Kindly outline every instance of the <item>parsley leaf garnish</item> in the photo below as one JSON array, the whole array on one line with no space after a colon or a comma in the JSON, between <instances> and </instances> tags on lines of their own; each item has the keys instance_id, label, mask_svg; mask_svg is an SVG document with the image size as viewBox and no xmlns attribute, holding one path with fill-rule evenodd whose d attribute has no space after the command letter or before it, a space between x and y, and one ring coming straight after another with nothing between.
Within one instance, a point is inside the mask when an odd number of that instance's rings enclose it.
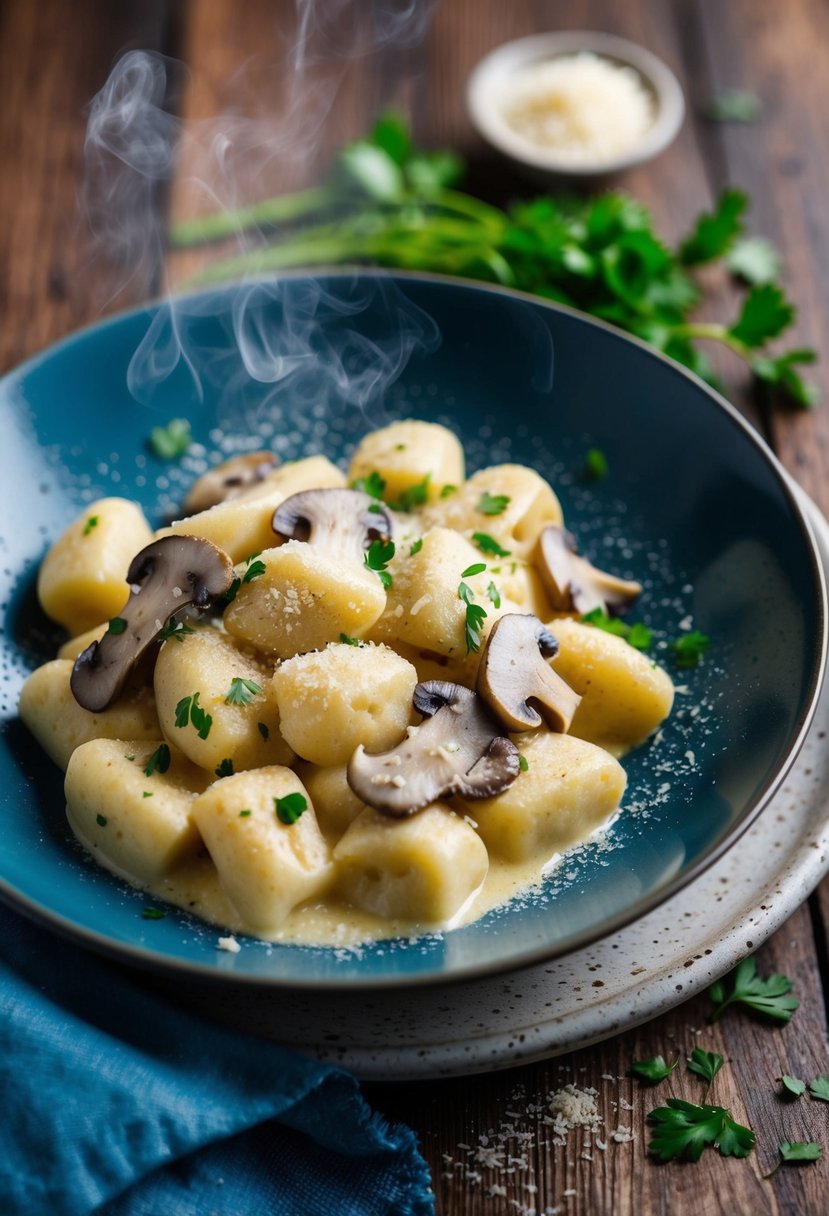
<instances>
[{"instance_id":1,"label":"parsley leaf garnish","mask_svg":"<svg viewBox=\"0 0 829 1216\"><path fill-rule=\"evenodd\" d=\"M829 1102L829 1076L820 1076L811 1081L809 1087L809 1093L812 1098L824 1101Z\"/></svg>"},{"instance_id":2,"label":"parsley leaf garnish","mask_svg":"<svg viewBox=\"0 0 829 1216\"><path fill-rule=\"evenodd\" d=\"M751 359L750 365L755 375L762 381L774 387L784 389L790 398L804 407L810 407L818 402L820 394L818 388L814 383L803 378L796 369L796 365L813 364L817 357L814 351L809 349L795 349L775 357L755 356Z\"/></svg>"},{"instance_id":3,"label":"parsley leaf garnish","mask_svg":"<svg viewBox=\"0 0 829 1216\"><path fill-rule=\"evenodd\" d=\"M510 555L511 551L503 548L493 537L488 534L481 532L473 532L471 539L482 552L497 557L506 557Z\"/></svg>"},{"instance_id":4,"label":"parsley leaf garnish","mask_svg":"<svg viewBox=\"0 0 829 1216\"><path fill-rule=\"evenodd\" d=\"M481 573L485 572L487 568L485 563L473 563L464 570L461 575L462 578L472 577Z\"/></svg>"},{"instance_id":5,"label":"parsley leaf garnish","mask_svg":"<svg viewBox=\"0 0 829 1216\"><path fill-rule=\"evenodd\" d=\"M364 563L367 568L377 573L385 589L391 588L393 580L392 576L386 569L389 562L393 559L395 552L395 543L390 540L374 539L364 556Z\"/></svg>"},{"instance_id":6,"label":"parsley leaf garnish","mask_svg":"<svg viewBox=\"0 0 829 1216\"><path fill-rule=\"evenodd\" d=\"M698 217L695 228L680 246L680 258L684 265L695 265L710 261L725 254L743 230L742 217L747 205L747 198L741 190L726 190L720 197L713 213L704 213Z\"/></svg>"},{"instance_id":7,"label":"parsley leaf garnish","mask_svg":"<svg viewBox=\"0 0 829 1216\"><path fill-rule=\"evenodd\" d=\"M422 549L423 543L423 538L421 537L412 543L410 547L410 556L416 555Z\"/></svg>"},{"instance_id":8,"label":"parsley leaf garnish","mask_svg":"<svg viewBox=\"0 0 829 1216\"><path fill-rule=\"evenodd\" d=\"M181 456L189 447L191 440L191 427L188 420L179 418L173 418L164 426L158 426L152 429L149 438L149 444L155 455L162 459L171 460Z\"/></svg>"},{"instance_id":9,"label":"parsley leaf garnish","mask_svg":"<svg viewBox=\"0 0 829 1216\"><path fill-rule=\"evenodd\" d=\"M171 620L164 626L159 631L156 635L156 641L161 642L168 640L172 640L181 643L185 635L190 635L195 634L196 630L184 621L175 621Z\"/></svg>"},{"instance_id":10,"label":"parsley leaf garnish","mask_svg":"<svg viewBox=\"0 0 829 1216\"><path fill-rule=\"evenodd\" d=\"M150 756L144 769L145 776L151 777L154 772L165 773L169 769L171 761L171 754L168 744L162 743Z\"/></svg>"},{"instance_id":11,"label":"parsley leaf garnish","mask_svg":"<svg viewBox=\"0 0 829 1216\"><path fill-rule=\"evenodd\" d=\"M728 330L731 337L749 348L756 348L776 337L793 322L795 315L794 307L785 297L781 287L771 283L763 283L752 288L745 300L739 318Z\"/></svg>"},{"instance_id":12,"label":"parsley leaf garnish","mask_svg":"<svg viewBox=\"0 0 829 1216\"><path fill-rule=\"evenodd\" d=\"M203 709L199 703L200 692L196 691L192 695L183 697L177 704L175 711L175 725L179 728L184 728L191 723L202 740L206 740L212 726L212 716Z\"/></svg>"},{"instance_id":13,"label":"parsley leaf garnish","mask_svg":"<svg viewBox=\"0 0 829 1216\"><path fill-rule=\"evenodd\" d=\"M89 535L99 523L99 517L96 515L89 517L86 521L84 526L82 535L85 536Z\"/></svg>"},{"instance_id":14,"label":"parsley leaf garnish","mask_svg":"<svg viewBox=\"0 0 829 1216\"><path fill-rule=\"evenodd\" d=\"M359 639L351 637L341 631L339 638L340 643L355 647L359 647L361 643Z\"/></svg>"},{"instance_id":15,"label":"parsley leaf garnish","mask_svg":"<svg viewBox=\"0 0 829 1216\"><path fill-rule=\"evenodd\" d=\"M609 467L606 455L601 449L593 447L588 450L585 457L585 473L588 479L592 481L602 480L608 475Z\"/></svg>"},{"instance_id":16,"label":"parsley leaf garnish","mask_svg":"<svg viewBox=\"0 0 829 1216\"><path fill-rule=\"evenodd\" d=\"M528 761L526 757L523 753L519 753L518 761L519 763L519 770L526 773L529 769L529 765Z\"/></svg>"},{"instance_id":17,"label":"parsley leaf garnish","mask_svg":"<svg viewBox=\"0 0 829 1216\"><path fill-rule=\"evenodd\" d=\"M676 665L683 669L689 669L697 665L710 644L710 637L698 631L691 631L684 634L670 644Z\"/></svg>"},{"instance_id":18,"label":"parsley leaf garnish","mask_svg":"<svg viewBox=\"0 0 829 1216\"><path fill-rule=\"evenodd\" d=\"M476 510L480 513L489 516L494 516L503 513L510 501L510 497L503 495L493 495L485 491L480 497Z\"/></svg>"},{"instance_id":19,"label":"parsley leaf garnish","mask_svg":"<svg viewBox=\"0 0 829 1216\"><path fill-rule=\"evenodd\" d=\"M127 622L124 618L118 617L113 617L108 624L107 633L115 635L123 634L127 627Z\"/></svg>"},{"instance_id":20,"label":"parsley leaf garnish","mask_svg":"<svg viewBox=\"0 0 829 1216\"><path fill-rule=\"evenodd\" d=\"M263 575L266 571L266 564L260 560L253 560L253 558L248 558L248 566L242 577L242 583L246 584Z\"/></svg>"},{"instance_id":21,"label":"parsley leaf garnish","mask_svg":"<svg viewBox=\"0 0 829 1216\"><path fill-rule=\"evenodd\" d=\"M228 691L225 697L225 703L235 705L246 706L250 704L254 696L262 692L261 685L252 680L239 677L233 677Z\"/></svg>"},{"instance_id":22,"label":"parsley leaf garnish","mask_svg":"<svg viewBox=\"0 0 829 1216\"><path fill-rule=\"evenodd\" d=\"M705 1051L695 1046L688 1061L688 1070L702 1076L706 1083L704 1094L706 1094L714 1078L723 1066L724 1062L723 1056L718 1053Z\"/></svg>"},{"instance_id":23,"label":"parsley leaf garnish","mask_svg":"<svg viewBox=\"0 0 829 1216\"><path fill-rule=\"evenodd\" d=\"M274 798L275 812L279 820L286 825L291 825L295 823L307 808L308 804L306 799L301 793L295 792L284 796Z\"/></svg>"},{"instance_id":24,"label":"parsley leaf garnish","mask_svg":"<svg viewBox=\"0 0 829 1216\"><path fill-rule=\"evenodd\" d=\"M680 1057L676 1058L672 1064L667 1064L663 1056L659 1054L652 1058L633 1062L630 1067L629 1072L648 1085L655 1085L669 1076L677 1066Z\"/></svg>"},{"instance_id":25,"label":"parsley leaf garnish","mask_svg":"<svg viewBox=\"0 0 829 1216\"><path fill-rule=\"evenodd\" d=\"M461 581L458 588L458 596L466 604L465 617L465 637L467 653L478 652L481 642L481 629L484 620L488 614L484 608L474 602L474 593L467 583ZM468 568L477 572L476 566Z\"/></svg>"},{"instance_id":26,"label":"parsley leaf garnish","mask_svg":"<svg viewBox=\"0 0 829 1216\"><path fill-rule=\"evenodd\" d=\"M706 1146L715 1146L723 1156L745 1157L755 1145L755 1135L750 1129L735 1122L727 1109L717 1106L697 1105L673 1098L668 1098L665 1106L654 1109L647 1115L648 1121L655 1125L648 1149L662 1161L684 1159L697 1162Z\"/></svg>"},{"instance_id":27,"label":"parsley leaf garnish","mask_svg":"<svg viewBox=\"0 0 829 1216\"><path fill-rule=\"evenodd\" d=\"M499 609L501 605L501 594L492 580L487 584L486 593L491 602L496 609Z\"/></svg>"},{"instance_id":28,"label":"parsley leaf garnish","mask_svg":"<svg viewBox=\"0 0 829 1216\"><path fill-rule=\"evenodd\" d=\"M705 108L705 116L714 122L734 122L750 124L758 120L762 112L762 102L756 93L747 90L733 89L726 89L712 97Z\"/></svg>"},{"instance_id":29,"label":"parsley leaf garnish","mask_svg":"<svg viewBox=\"0 0 829 1216\"><path fill-rule=\"evenodd\" d=\"M796 1097L802 1096L806 1089L806 1083L799 1079L784 1073L779 1079L785 1090L790 1094Z\"/></svg>"},{"instance_id":30,"label":"parsley leaf garnish","mask_svg":"<svg viewBox=\"0 0 829 1216\"><path fill-rule=\"evenodd\" d=\"M216 777L221 778L231 776L234 774L234 767L232 759L224 757L214 771Z\"/></svg>"},{"instance_id":31,"label":"parsley leaf garnish","mask_svg":"<svg viewBox=\"0 0 829 1216\"><path fill-rule=\"evenodd\" d=\"M431 480L431 472L425 476L422 482L413 485L401 491L399 499L388 504L394 511L409 512L426 503L428 499L428 490Z\"/></svg>"},{"instance_id":32,"label":"parsley leaf garnish","mask_svg":"<svg viewBox=\"0 0 829 1216\"><path fill-rule=\"evenodd\" d=\"M709 994L716 1007L710 1019L714 1023L730 1005L742 1004L756 1012L784 1023L789 1022L799 1005L799 999L787 995L793 988L792 981L782 975L774 974L766 978L758 977L755 956L750 956L742 961L731 974L732 986L731 992L727 994L725 981L719 981L710 988Z\"/></svg>"},{"instance_id":33,"label":"parsley leaf garnish","mask_svg":"<svg viewBox=\"0 0 829 1216\"><path fill-rule=\"evenodd\" d=\"M450 496L456 492L458 488L456 484L447 483L442 486L439 496L441 500Z\"/></svg>"},{"instance_id":34,"label":"parsley leaf garnish","mask_svg":"<svg viewBox=\"0 0 829 1216\"><path fill-rule=\"evenodd\" d=\"M371 472L366 477L358 478L351 482L351 488L355 490L361 491L376 499L380 499L386 487L386 481L376 470Z\"/></svg>"},{"instance_id":35,"label":"parsley leaf garnish","mask_svg":"<svg viewBox=\"0 0 829 1216\"><path fill-rule=\"evenodd\" d=\"M629 624L618 618L609 616L603 609L598 607L581 616L581 621L624 639L633 647L639 650L646 650L651 646L653 639L653 632L641 622Z\"/></svg>"},{"instance_id":36,"label":"parsley leaf garnish","mask_svg":"<svg viewBox=\"0 0 829 1216\"><path fill-rule=\"evenodd\" d=\"M784 1164L813 1162L822 1159L822 1147L816 1142L784 1142L777 1146L781 1159L773 1169L763 1176L765 1180L771 1178Z\"/></svg>"}]
</instances>

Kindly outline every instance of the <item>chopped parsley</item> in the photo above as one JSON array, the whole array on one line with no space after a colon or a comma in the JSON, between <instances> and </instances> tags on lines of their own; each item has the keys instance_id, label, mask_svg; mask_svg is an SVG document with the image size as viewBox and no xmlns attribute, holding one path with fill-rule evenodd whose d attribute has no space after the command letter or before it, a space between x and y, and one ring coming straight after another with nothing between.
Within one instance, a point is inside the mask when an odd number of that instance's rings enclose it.
<instances>
[{"instance_id":1,"label":"chopped parsley","mask_svg":"<svg viewBox=\"0 0 829 1216\"><path fill-rule=\"evenodd\" d=\"M726 981L718 981L708 990L715 1007L710 1019L714 1023L730 1005L741 1004L758 1013L783 1023L789 1022L799 1005L799 999L788 995L793 987L793 982L784 975L774 974L766 978L758 977L755 956L750 956L742 961L729 977L732 982L731 992L727 992Z\"/></svg>"},{"instance_id":2,"label":"chopped parsley","mask_svg":"<svg viewBox=\"0 0 829 1216\"><path fill-rule=\"evenodd\" d=\"M732 1118L729 1110L718 1106L692 1104L675 1098L668 1098L665 1106L650 1111L647 1118L654 1126L648 1150L662 1161L684 1159L697 1162L706 1146L716 1147L722 1156L746 1157L755 1145L755 1135L750 1128L740 1125Z\"/></svg>"},{"instance_id":3,"label":"chopped parsley","mask_svg":"<svg viewBox=\"0 0 829 1216\"><path fill-rule=\"evenodd\" d=\"M149 791L143 791L142 796L145 799L153 797L153 792Z\"/></svg>"},{"instance_id":4,"label":"chopped parsley","mask_svg":"<svg viewBox=\"0 0 829 1216\"><path fill-rule=\"evenodd\" d=\"M485 491L480 497L476 510L480 513L489 516L494 516L503 513L510 501L510 497L503 495L493 495Z\"/></svg>"},{"instance_id":5,"label":"chopped parsley","mask_svg":"<svg viewBox=\"0 0 829 1216\"><path fill-rule=\"evenodd\" d=\"M581 621L624 639L633 647L639 650L647 650L653 642L653 632L641 622L629 624L618 618L609 616L603 609L597 607L581 617Z\"/></svg>"},{"instance_id":6,"label":"chopped parsley","mask_svg":"<svg viewBox=\"0 0 829 1216\"><path fill-rule=\"evenodd\" d=\"M667 1063L660 1053L654 1057L639 1061L635 1061L630 1065L629 1073L648 1085L655 1085L665 1079L674 1071L679 1061L678 1056L671 1065Z\"/></svg>"},{"instance_id":7,"label":"chopped parsley","mask_svg":"<svg viewBox=\"0 0 829 1216\"><path fill-rule=\"evenodd\" d=\"M376 499L380 499L386 487L386 480L376 471L372 471L366 477L358 478L351 482L351 488L358 491L361 491Z\"/></svg>"},{"instance_id":8,"label":"chopped parsley","mask_svg":"<svg viewBox=\"0 0 829 1216\"><path fill-rule=\"evenodd\" d=\"M358 647L362 644L359 639L351 637L341 631L339 638L340 643L354 647Z\"/></svg>"},{"instance_id":9,"label":"chopped parsley","mask_svg":"<svg viewBox=\"0 0 829 1216\"><path fill-rule=\"evenodd\" d=\"M376 538L371 544L364 556L364 562L367 568L377 573L384 588L388 590L391 586L393 579L386 567L393 558L395 553L395 543L390 540L386 541Z\"/></svg>"},{"instance_id":10,"label":"chopped parsley","mask_svg":"<svg viewBox=\"0 0 829 1216\"><path fill-rule=\"evenodd\" d=\"M201 739L206 741L212 726L212 716L203 709L199 703L200 692L196 691L192 695L183 697L177 704L175 711L175 725L179 728L184 728L191 723Z\"/></svg>"},{"instance_id":11,"label":"chopped parsley","mask_svg":"<svg viewBox=\"0 0 829 1216\"><path fill-rule=\"evenodd\" d=\"M428 473L421 482L413 485L401 491L399 499L388 504L392 509L403 512L409 512L425 504L428 499L428 492L432 473Z\"/></svg>"},{"instance_id":12,"label":"chopped parsley","mask_svg":"<svg viewBox=\"0 0 829 1216\"><path fill-rule=\"evenodd\" d=\"M472 540L475 544L482 552L497 557L508 557L512 551L504 549L491 535L478 531L472 533Z\"/></svg>"},{"instance_id":13,"label":"chopped parsley","mask_svg":"<svg viewBox=\"0 0 829 1216\"><path fill-rule=\"evenodd\" d=\"M296 822L308 807L307 799L301 793L295 792L284 796L274 798L275 812L279 820L283 823L290 826Z\"/></svg>"},{"instance_id":14,"label":"chopped parsley","mask_svg":"<svg viewBox=\"0 0 829 1216\"><path fill-rule=\"evenodd\" d=\"M529 768L529 764L527 758L523 753L519 753L519 759L518 757L519 767L520 771L527 772Z\"/></svg>"},{"instance_id":15,"label":"chopped parsley","mask_svg":"<svg viewBox=\"0 0 829 1216\"><path fill-rule=\"evenodd\" d=\"M690 631L671 643L671 648L676 665L684 670L697 666L710 643L710 637L698 631Z\"/></svg>"},{"instance_id":16,"label":"chopped parsley","mask_svg":"<svg viewBox=\"0 0 829 1216\"><path fill-rule=\"evenodd\" d=\"M481 642L481 630L484 620L488 615L485 609L474 602L474 593L467 583L461 581L458 587L458 597L466 604L465 615L465 637L467 654L479 651ZM476 567L470 567L469 569L478 571Z\"/></svg>"},{"instance_id":17,"label":"chopped parsley","mask_svg":"<svg viewBox=\"0 0 829 1216\"><path fill-rule=\"evenodd\" d=\"M225 703L235 705L246 706L250 704L253 697L262 691L261 686L253 680L237 677L233 677L228 691L225 697Z\"/></svg>"},{"instance_id":18,"label":"chopped parsley","mask_svg":"<svg viewBox=\"0 0 829 1216\"><path fill-rule=\"evenodd\" d=\"M421 537L412 543L410 550L410 556L414 556L422 549L423 545L423 538Z\"/></svg>"},{"instance_id":19,"label":"chopped parsley","mask_svg":"<svg viewBox=\"0 0 829 1216\"><path fill-rule=\"evenodd\" d=\"M127 627L127 622L124 618L116 617L109 620L107 631L108 634L119 635L123 633Z\"/></svg>"},{"instance_id":20,"label":"chopped parsley","mask_svg":"<svg viewBox=\"0 0 829 1216\"><path fill-rule=\"evenodd\" d=\"M108 821L107 817L103 816L102 814L98 813L96 816L96 822L99 826L103 827L107 826Z\"/></svg>"},{"instance_id":21,"label":"chopped parsley","mask_svg":"<svg viewBox=\"0 0 829 1216\"><path fill-rule=\"evenodd\" d=\"M485 563L474 563L463 570L461 576L463 578L472 577L486 571L487 567Z\"/></svg>"},{"instance_id":22,"label":"chopped parsley","mask_svg":"<svg viewBox=\"0 0 829 1216\"><path fill-rule=\"evenodd\" d=\"M501 605L501 598L500 593L494 582L490 581L487 586L486 593L491 602L496 609L499 609Z\"/></svg>"},{"instance_id":23,"label":"chopped parsley","mask_svg":"<svg viewBox=\"0 0 829 1216\"><path fill-rule=\"evenodd\" d=\"M162 459L171 460L181 456L187 449L191 442L191 427L188 420L179 418L173 418L164 426L158 426L152 429L149 438L149 444L155 455Z\"/></svg>"},{"instance_id":24,"label":"chopped parsley","mask_svg":"<svg viewBox=\"0 0 829 1216\"><path fill-rule=\"evenodd\" d=\"M149 906L142 909L142 918L148 920L158 920L163 919L166 915L166 910L155 907Z\"/></svg>"},{"instance_id":25,"label":"chopped parsley","mask_svg":"<svg viewBox=\"0 0 829 1216\"><path fill-rule=\"evenodd\" d=\"M168 744L162 743L150 756L144 769L144 774L148 777L152 776L154 772L165 773L169 769L171 760L171 754Z\"/></svg>"},{"instance_id":26,"label":"chopped parsley","mask_svg":"<svg viewBox=\"0 0 829 1216\"><path fill-rule=\"evenodd\" d=\"M239 811L239 817L249 817L252 813L250 809L246 808Z\"/></svg>"},{"instance_id":27,"label":"chopped parsley","mask_svg":"<svg viewBox=\"0 0 829 1216\"><path fill-rule=\"evenodd\" d=\"M585 457L585 474L588 479L592 481L602 480L608 475L609 467L606 455L601 449L593 447L588 450Z\"/></svg>"},{"instance_id":28,"label":"chopped parsley","mask_svg":"<svg viewBox=\"0 0 829 1216\"><path fill-rule=\"evenodd\" d=\"M185 635L191 635L195 634L196 630L186 622L171 620L164 626L159 631L156 636L156 641L161 642L168 640L172 640L181 643Z\"/></svg>"},{"instance_id":29,"label":"chopped parsley","mask_svg":"<svg viewBox=\"0 0 829 1216\"><path fill-rule=\"evenodd\" d=\"M227 603L233 602L238 592L243 583L248 583L264 574L267 568L265 563L260 560L256 560L259 556L258 552L246 557L246 569L243 575L234 577L224 597Z\"/></svg>"},{"instance_id":30,"label":"chopped parsley","mask_svg":"<svg viewBox=\"0 0 829 1216\"><path fill-rule=\"evenodd\" d=\"M86 521L83 530L83 536L89 535L99 523L99 517L96 515L92 515Z\"/></svg>"},{"instance_id":31,"label":"chopped parsley","mask_svg":"<svg viewBox=\"0 0 829 1216\"><path fill-rule=\"evenodd\" d=\"M444 499L457 492L458 486L450 483L445 483L442 488L439 495L440 499Z\"/></svg>"},{"instance_id":32,"label":"chopped parsley","mask_svg":"<svg viewBox=\"0 0 829 1216\"><path fill-rule=\"evenodd\" d=\"M216 777L220 778L232 776L234 773L234 767L232 759L224 757L214 771Z\"/></svg>"}]
</instances>

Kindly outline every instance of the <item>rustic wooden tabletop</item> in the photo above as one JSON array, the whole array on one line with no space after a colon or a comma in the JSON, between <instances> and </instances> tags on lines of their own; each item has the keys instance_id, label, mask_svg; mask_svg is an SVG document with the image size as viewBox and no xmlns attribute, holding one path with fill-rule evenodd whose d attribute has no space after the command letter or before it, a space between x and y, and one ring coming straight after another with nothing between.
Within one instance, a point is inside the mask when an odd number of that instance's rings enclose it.
<instances>
[{"instance_id":1,"label":"rustic wooden tabletop","mask_svg":"<svg viewBox=\"0 0 829 1216\"><path fill-rule=\"evenodd\" d=\"M444 1216L560 1211L568 1216L802 1214L829 1211L829 1107L819 1102L785 1103L775 1080L783 1073L809 1078L829 1072L827 1033L829 879L757 953L760 972L782 971L794 980L801 1006L792 1024L777 1030L737 1013L709 1027L707 997L699 996L637 1030L577 1054L508 1072L453 1081L369 1089L376 1108L415 1127L433 1171L438 1210ZM625 35L650 47L673 67L684 87L690 111L678 140L658 161L627 174L619 183L650 206L664 235L675 238L726 184L741 186L752 196L751 227L771 239L784 256L786 286L799 306L796 340L824 353L815 375L829 399L829 127L829 21L824 0L629 0L623 5L604 0L441 0L418 39L388 37L383 52L352 62L327 50L316 77L328 100L315 96L320 122L314 141L287 145L246 186L261 193L292 189L319 176L333 149L364 130L390 100L411 113L418 142L459 149L471 162L469 187L499 200L526 188L476 140L464 112L461 89L472 66L488 49L510 38L550 28L597 28ZM85 107L122 51L140 46L182 60L188 68L171 103L183 118L185 134L218 113L255 109L266 122L282 121L291 81L281 65L292 33L292 4L264 0L120 0L0 0L0 372L75 328L189 275L194 255L178 255L164 264L160 246L150 246L139 273L114 261L79 219ZM624 1076L632 1060L661 1053L670 1059L697 1045L722 1053L730 1065L718 1079L718 1100L758 1133L758 1149L744 1162L705 1153L698 1164L657 1165L647 1157L646 1114L655 1101ZM508 1124L544 1095L568 1081L599 1090L599 1105L632 1129L633 1139L590 1153L578 1131L564 1148L519 1136L509 1141L512 1170L458 1168L470 1146ZM770 412L754 396L739 365L722 365L732 398L759 427L791 471L825 511L829 511L829 402L811 412ZM194 144L184 143L170 184L153 187L162 220L207 209ZM714 124L700 116L704 101L725 88L748 88L763 99L762 119L752 125ZM815 1165L785 1168L764 1182L784 1140L819 1141L828 1157ZM708 315L728 315L731 288L712 281ZM678 1073L674 1092L698 1101L699 1085ZM302 4L311 31L325 0L316 9ZM373 8L399 14L406 6L387 2Z\"/></svg>"}]
</instances>

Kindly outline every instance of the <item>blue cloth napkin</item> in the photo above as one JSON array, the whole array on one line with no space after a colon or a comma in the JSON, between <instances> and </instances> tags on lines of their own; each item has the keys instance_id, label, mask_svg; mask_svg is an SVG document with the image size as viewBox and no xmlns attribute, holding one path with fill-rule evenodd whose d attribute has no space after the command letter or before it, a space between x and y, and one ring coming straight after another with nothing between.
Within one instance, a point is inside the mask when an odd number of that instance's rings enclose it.
<instances>
[{"instance_id":1,"label":"blue cloth napkin","mask_svg":"<svg viewBox=\"0 0 829 1216\"><path fill-rule=\"evenodd\" d=\"M0 907L0 1212L5 1216L210 1216L427 1216L434 1212L428 1169L409 1127L388 1125L368 1107L353 1076L272 1044L231 1031L180 1010L144 988L135 973L86 952Z\"/></svg>"}]
</instances>

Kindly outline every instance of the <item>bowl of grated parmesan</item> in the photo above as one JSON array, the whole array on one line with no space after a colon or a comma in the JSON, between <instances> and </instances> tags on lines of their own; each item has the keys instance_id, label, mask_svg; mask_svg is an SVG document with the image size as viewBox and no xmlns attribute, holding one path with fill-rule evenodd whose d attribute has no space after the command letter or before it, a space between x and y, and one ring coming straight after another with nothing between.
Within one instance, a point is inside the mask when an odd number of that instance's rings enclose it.
<instances>
[{"instance_id":1,"label":"bowl of grated parmesan","mask_svg":"<svg viewBox=\"0 0 829 1216\"><path fill-rule=\"evenodd\" d=\"M502 45L490 53L475 68L467 85L467 104L472 123L488 143L537 178L561 177L591 179L617 173L655 157L671 143L682 124L685 108L681 85L665 63L643 47L604 32L564 31L528 37Z\"/></svg>"}]
</instances>

